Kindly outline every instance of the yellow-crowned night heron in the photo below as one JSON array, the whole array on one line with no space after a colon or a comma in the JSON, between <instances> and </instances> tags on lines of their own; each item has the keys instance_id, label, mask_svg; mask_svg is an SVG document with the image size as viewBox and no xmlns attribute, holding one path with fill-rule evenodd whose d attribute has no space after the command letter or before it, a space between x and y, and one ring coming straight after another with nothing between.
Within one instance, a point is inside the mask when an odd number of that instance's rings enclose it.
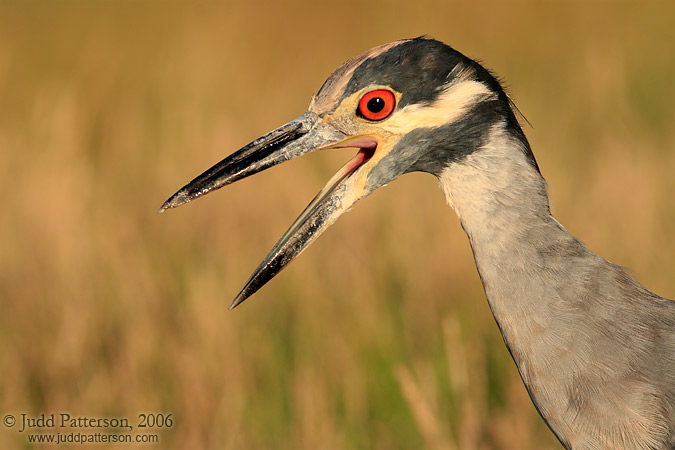
<instances>
[{"instance_id":1,"label":"yellow-crowned night heron","mask_svg":"<svg viewBox=\"0 0 675 450\"><path fill-rule=\"evenodd\" d=\"M164 203L161 212L279 163L322 148L357 148L359 153L334 176L285 233L231 304L233 309L273 277L357 201L406 172L421 171L436 175L449 204L454 208L471 243L477 268L492 312L538 412L567 449L675 449L675 303L648 291L621 269L591 252L551 216L545 182L517 119L515 107L494 76L482 66L439 41L419 38L384 44L344 63L329 77L311 101L307 113L247 145L193 180Z\"/></svg>"}]
</instances>

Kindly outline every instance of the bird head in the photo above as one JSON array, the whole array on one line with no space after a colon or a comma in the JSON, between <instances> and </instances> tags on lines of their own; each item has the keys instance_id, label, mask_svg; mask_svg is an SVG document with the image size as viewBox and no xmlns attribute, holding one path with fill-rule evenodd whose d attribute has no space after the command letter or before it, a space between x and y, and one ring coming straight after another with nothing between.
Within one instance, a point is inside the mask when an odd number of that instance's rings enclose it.
<instances>
[{"instance_id":1,"label":"bird head","mask_svg":"<svg viewBox=\"0 0 675 450\"><path fill-rule=\"evenodd\" d=\"M316 150L343 148L357 149L357 154L332 177L281 238L249 279L230 307L236 306L258 290L299 254L356 202L405 173L420 171L440 176L444 169L475 151L482 145L490 128L501 123L524 142L522 149L535 168L536 163L514 113L515 108L495 77L479 64L439 41L420 37L381 45L347 61L332 73L312 99L307 112L235 152L194 179L166 201L159 212L176 207L233 182L288 160Z\"/></svg>"}]
</instances>

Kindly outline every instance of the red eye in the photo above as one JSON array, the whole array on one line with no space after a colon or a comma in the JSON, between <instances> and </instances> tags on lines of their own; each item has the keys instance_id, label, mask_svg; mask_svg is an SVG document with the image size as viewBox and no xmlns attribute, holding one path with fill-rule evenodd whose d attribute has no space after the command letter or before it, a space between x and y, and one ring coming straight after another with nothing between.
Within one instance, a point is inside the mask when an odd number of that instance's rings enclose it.
<instances>
[{"instance_id":1,"label":"red eye","mask_svg":"<svg viewBox=\"0 0 675 450\"><path fill-rule=\"evenodd\" d=\"M364 95L359 102L358 109L359 114L365 118L372 121L379 121L388 117L394 109L395 105L395 98L392 92L385 90L374 90Z\"/></svg>"}]
</instances>

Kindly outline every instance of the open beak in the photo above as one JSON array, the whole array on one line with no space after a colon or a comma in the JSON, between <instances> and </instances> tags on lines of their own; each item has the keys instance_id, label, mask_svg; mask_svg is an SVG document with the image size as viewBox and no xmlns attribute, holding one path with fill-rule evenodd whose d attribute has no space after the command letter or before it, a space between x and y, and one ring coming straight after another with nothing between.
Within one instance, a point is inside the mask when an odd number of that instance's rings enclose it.
<instances>
[{"instance_id":1,"label":"open beak","mask_svg":"<svg viewBox=\"0 0 675 450\"><path fill-rule=\"evenodd\" d=\"M355 202L364 197L372 190L366 187L366 174L359 169L370 160L376 149L378 142L373 136L348 136L322 120L314 113L308 112L258 139L232 154L197 177L168 199L160 208L159 212L176 207L233 182L261 171L280 163L316 150L331 148L359 148L357 155L338 171L298 217L258 267L229 307L231 310L254 293L270 280L307 247L342 214L348 210Z\"/></svg>"}]
</instances>

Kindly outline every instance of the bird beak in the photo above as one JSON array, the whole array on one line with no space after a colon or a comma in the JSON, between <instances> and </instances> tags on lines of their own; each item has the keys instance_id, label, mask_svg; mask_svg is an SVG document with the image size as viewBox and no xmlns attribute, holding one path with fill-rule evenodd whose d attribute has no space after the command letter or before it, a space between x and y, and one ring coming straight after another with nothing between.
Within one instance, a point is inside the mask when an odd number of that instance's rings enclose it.
<instances>
[{"instance_id":1,"label":"bird beak","mask_svg":"<svg viewBox=\"0 0 675 450\"><path fill-rule=\"evenodd\" d=\"M258 267L229 307L231 310L258 290L307 247L343 213L372 190L366 186L367 171L358 170L372 158L379 141L372 136L349 136L327 123L310 111L301 116L258 139L232 154L197 177L168 199L160 208L159 212L176 207L233 182L271 167L277 164L316 150L332 148L359 148L357 155L337 172L309 204L281 238Z\"/></svg>"}]
</instances>

